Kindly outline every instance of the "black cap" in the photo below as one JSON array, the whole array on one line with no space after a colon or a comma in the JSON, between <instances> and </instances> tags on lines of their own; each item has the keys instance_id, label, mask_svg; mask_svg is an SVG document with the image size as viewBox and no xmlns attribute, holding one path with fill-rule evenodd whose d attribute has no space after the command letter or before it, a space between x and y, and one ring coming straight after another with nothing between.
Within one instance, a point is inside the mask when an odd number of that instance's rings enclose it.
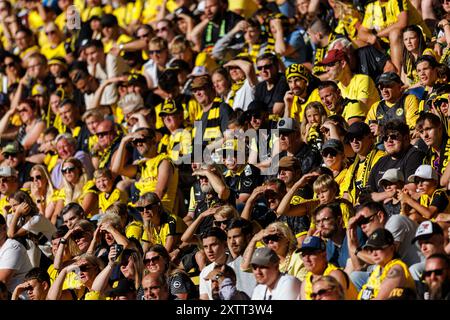
<instances>
[{"instance_id":1,"label":"black cap","mask_svg":"<svg viewBox=\"0 0 450 320\"><path fill-rule=\"evenodd\" d=\"M385 72L379 76L377 80L377 84L392 84L394 83L403 84L400 77L397 73L393 72Z\"/></svg>"},{"instance_id":2,"label":"black cap","mask_svg":"<svg viewBox=\"0 0 450 320\"><path fill-rule=\"evenodd\" d=\"M112 14L104 14L101 19L101 26L104 27L113 27L118 25L118 21L116 17Z\"/></svg>"},{"instance_id":3,"label":"black cap","mask_svg":"<svg viewBox=\"0 0 450 320\"><path fill-rule=\"evenodd\" d=\"M337 151L339 153L343 153L344 151L344 147L341 141L337 139L328 139L323 145L321 150L322 152L326 149L333 149Z\"/></svg>"},{"instance_id":4,"label":"black cap","mask_svg":"<svg viewBox=\"0 0 450 320\"><path fill-rule=\"evenodd\" d=\"M128 85L145 85L147 84L146 79L143 75L135 73L128 75Z\"/></svg>"},{"instance_id":5,"label":"black cap","mask_svg":"<svg viewBox=\"0 0 450 320\"><path fill-rule=\"evenodd\" d=\"M112 297L117 296L122 296L132 292L136 292L134 281L129 279L120 279L113 284L113 288L108 292L108 296Z\"/></svg>"},{"instance_id":6,"label":"black cap","mask_svg":"<svg viewBox=\"0 0 450 320\"><path fill-rule=\"evenodd\" d=\"M381 248L394 244L394 239L392 233L388 230L384 228L379 228L374 231L369 237L366 243L362 248L364 249L371 248Z\"/></svg>"},{"instance_id":7,"label":"black cap","mask_svg":"<svg viewBox=\"0 0 450 320\"><path fill-rule=\"evenodd\" d=\"M351 125L350 126L347 131L346 138L349 142L353 137L358 136L363 137L368 135L371 133L370 128L365 122L356 122Z\"/></svg>"}]
</instances>

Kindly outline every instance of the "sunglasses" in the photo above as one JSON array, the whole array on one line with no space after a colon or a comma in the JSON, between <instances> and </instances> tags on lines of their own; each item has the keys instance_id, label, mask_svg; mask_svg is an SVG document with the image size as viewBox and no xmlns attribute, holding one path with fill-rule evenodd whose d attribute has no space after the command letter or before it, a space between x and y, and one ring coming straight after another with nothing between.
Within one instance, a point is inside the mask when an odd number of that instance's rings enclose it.
<instances>
[{"instance_id":1,"label":"sunglasses","mask_svg":"<svg viewBox=\"0 0 450 320\"><path fill-rule=\"evenodd\" d=\"M327 149L322 152L322 156L325 157L331 156L332 157L336 157L338 153L336 150L332 149Z\"/></svg>"},{"instance_id":2,"label":"sunglasses","mask_svg":"<svg viewBox=\"0 0 450 320\"><path fill-rule=\"evenodd\" d=\"M110 134L111 130L107 131L105 131L96 133L97 137L100 138L101 138Z\"/></svg>"},{"instance_id":3,"label":"sunglasses","mask_svg":"<svg viewBox=\"0 0 450 320\"><path fill-rule=\"evenodd\" d=\"M147 138L136 139L135 138L132 142L133 145L143 144L146 143L149 139L146 137Z\"/></svg>"},{"instance_id":4,"label":"sunglasses","mask_svg":"<svg viewBox=\"0 0 450 320\"><path fill-rule=\"evenodd\" d=\"M398 134L391 134L383 136L382 140L385 142L389 140L389 139L392 140L399 141L401 136Z\"/></svg>"},{"instance_id":5,"label":"sunglasses","mask_svg":"<svg viewBox=\"0 0 450 320\"><path fill-rule=\"evenodd\" d=\"M274 65L272 64L265 64L267 65L257 66L257 70L260 71L264 70L268 70Z\"/></svg>"},{"instance_id":6,"label":"sunglasses","mask_svg":"<svg viewBox=\"0 0 450 320\"><path fill-rule=\"evenodd\" d=\"M152 264L158 262L160 258L159 254L158 256L155 256L151 258L145 259L143 261L145 265L152 263Z\"/></svg>"},{"instance_id":7,"label":"sunglasses","mask_svg":"<svg viewBox=\"0 0 450 320\"><path fill-rule=\"evenodd\" d=\"M384 245L386 246L376 247L368 247L363 250L367 251L367 253L371 254L373 251L378 250L383 250L391 246L392 245Z\"/></svg>"},{"instance_id":8,"label":"sunglasses","mask_svg":"<svg viewBox=\"0 0 450 320\"><path fill-rule=\"evenodd\" d=\"M10 178L12 177L0 177L0 184L3 183L8 183L14 181Z\"/></svg>"},{"instance_id":9,"label":"sunglasses","mask_svg":"<svg viewBox=\"0 0 450 320\"><path fill-rule=\"evenodd\" d=\"M311 249L307 249L302 251L300 252L302 253L300 253L302 257L313 255L318 255L324 251Z\"/></svg>"},{"instance_id":10,"label":"sunglasses","mask_svg":"<svg viewBox=\"0 0 450 320\"><path fill-rule=\"evenodd\" d=\"M79 268L81 272L86 272L90 270L91 268L92 270L92 266L87 264L79 266Z\"/></svg>"},{"instance_id":11,"label":"sunglasses","mask_svg":"<svg viewBox=\"0 0 450 320\"><path fill-rule=\"evenodd\" d=\"M363 140L364 136L365 135L353 135L355 136L350 136L348 139L349 142L353 142L354 140L361 141Z\"/></svg>"},{"instance_id":12,"label":"sunglasses","mask_svg":"<svg viewBox=\"0 0 450 320\"><path fill-rule=\"evenodd\" d=\"M78 240L84 237L85 236L85 232L83 231L78 231L80 232L76 232L72 234L72 239L75 240L73 241Z\"/></svg>"},{"instance_id":13,"label":"sunglasses","mask_svg":"<svg viewBox=\"0 0 450 320\"><path fill-rule=\"evenodd\" d=\"M377 214L374 214L368 217L363 217L359 219L361 220L358 220L357 224L360 226L368 224L372 221L373 221L373 220Z\"/></svg>"},{"instance_id":14,"label":"sunglasses","mask_svg":"<svg viewBox=\"0 0 450 320\"><path fill-rule=\"evenodd\" d=\"M424 271L423 274L423 278L427 278L431 276L433 273L437 276L442 276L444 272L444 269L435 269L433 270Z\"/></svg>"},{"instance_id":15,"label":"sunglasses","mask_svg":"<svg viewBox=\"0 0 450 320\"><path fill-rule=\"evenodd\" d=\"M72 167L67 167L62 169L62 173L64 174L72 172L77 168L74 166L70 166Z\"/></svg>"},{"instance_id":16,"label":"sunglasses","mask_svg":"<svg viewBox=\"0 0 450 320\"><path fill-rule=\"evenodd\" d=\"M56 30L49 30L51 31L46 31L45 34L47 35L56 34Z\"/></svg>"},{"instance_id":17,"label":"sunglasses","mask_svg":"<svg viewBox=\"0 0 450 320\"><path fill-rule=\"evenodd\" d=\"M38 181L42 180L42 176L41 175L37 175L35 176L31 176L33 182L34 181Z\"/></svg>"},{"instance_id":18,"label":"sunglasses","mask_svg":"<svg viewBox=\"0 0 450 320\"><path fill-rule=\"evenodd\" d=\"M321 289L316 292L311 293L311 297L314 301L317 297L320 297L327 294L331 293L334 289L332 288L328 288L324 289Z\"/></svg>"},{"instance_id":19,"label":"sunglasses","mask_svg":"<svg viewBox=\"0 0 450 320\"><path fill-rule=\"evenodd\" d=\"M55 84L59 87L64 87L68 85L68 82L62 82L61 83L57 83Z\"/></svg>"},{"instance_id":20,"label":"sunglasses","mask_svg":"<svg viewBox=\"0 0 450 320\"><path fill-rule=\"evenodd\" d=\"M149 54L151 55L156 54L162 54L160 53L164 50L159 49L161 50L149 50Z\"/></svg>"},{"instance_id":21,"label":"sunglasses","mask_svg":"<svg viewBox=\"0 0 450 320\"><path fill-rule=\"evenodd\" d=\"M140 39L142 38L146 38L150 36L150 34L148 33L145 34L136 36Z\"/></svg>"},{"instance_id":22,"label":"sunglasses","mask_svg":"<svg viewBox=\"0 0 450 320\"><path fill-rule=\"evenodd\" d=\"M18 154L16 153L4 153L4 155L5 159L12 158L17 158L18 156Z\"/></svg>"},{"instance_id":23,"label":"sunglasses","mask_svg":"<svg viewBox=\"0 0 450 320\"><path fill-rule=\"evenodd\" d=\"M144 206L136 207L136 208L139 212L150 211L151 211L154 206L158 205L158 203L153 203L155 204L151 204Z\"/></svg>"},{"instance_id":24,"label":"sunglasses","mask_svg":"<svg viewBox=\"0 0 450 320\"><path fill-rule=\"evenodd\" d=\"M262 240L265 244L269 244L270 241L275 242L279 242L282 238L279 234L275 234L273 235L269 235L262 238Z\"/></svg>"},{"instance_id":25,"label":"sunglasses","mask_svg":"<svg viewBox=\"0 0 450 320\"><path fill-rule=\"evenodd\" d=\"M155 29L156 33L167 31L169 29L167 27L163 27L159 29Z\"/></svg>"},{"instance_id":26,"label":"sunglasses","mask_svg":"<svg viewBox=\"0 0 450 320\"><path fill-rule=\"evenodd\" d=\"M269 267L260 265L252 264L252 268L253 270L260 269L266 269Z\"/></svg>"},{"instance_id":27,"label":"sunglasses","mask_svg":"<svg viewBox=\"0 0 450 320\"><path fill-rule=\"evenodd\" d=\"M9 63L5 63L5 67L14 67L15 65L15 63L13 62Z\"/></svg>"},{"instance_id":28,"label":"sunglasses","mask_svg":"<svg viewBox=\"0 0 450 320\"><path fill-rule=\"evenodd\" d=\"M220 227L221 225L225 225L227 227L229 226L231 219L228 219L219 221L217 220L213 221L214 226L216 227Z\"/></svg>"}]
</instances>

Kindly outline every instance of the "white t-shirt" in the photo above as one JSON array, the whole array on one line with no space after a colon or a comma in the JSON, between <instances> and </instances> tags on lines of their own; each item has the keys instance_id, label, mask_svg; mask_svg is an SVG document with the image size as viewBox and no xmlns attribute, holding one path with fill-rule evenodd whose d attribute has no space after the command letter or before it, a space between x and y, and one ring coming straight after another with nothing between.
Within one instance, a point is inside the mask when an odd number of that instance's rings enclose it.
<instances>
[{"instance_id":1,"label":"white t-shirt","mask_svg":"<svg viewBox=\"0 0 450 320\"><path fill-rule=\"evenodd\" d=\"M243 258L241 255L231 262L227 264L231 267L232 267L235 272L236 276L236 286L237 290L245 292L250 298L256 285L257 284L254 276L252 272L246 272L242 270L240 266L243 259Z\"/></svg>"},{"instance_id":2,"label":"white t-shirt","mask_svg":"<svg viewBox=\"0 0 450 320\"><path fill-rule=\"evenodd\" d=\"M297 278L293 276L283 273L278 280L274 288L271 291L266 285L258 284L253 291L252 300L300 300L301 281Z\"/></svg>"},{"instance_id":3,"label":"white t-shirt","mask_svg":"<svg viewBox=\"0 0 450 320\"><path fill-rule=\"evenodd\" d=\"M17 285L23 282L24 277L27 272L33 268L28 257L27 252L22 244L17 241L13 239L7 239L0 249L0 269L10 269L15 270L14 274L6 284L8 291L12 293Z\"/></svg>"},{"instance_id":4,"label":"white t-shirt","mask_svg":"<svg viewBox=\"0 0 450 320\"><path fill-rule=\"evenodd\" d=\"M243 109L241 110L246 111L249 104L255 99L254 95L255 89L255 87L252 87L249 82L247 78L244 82L244 83L240 89L236 92L232 107L234 111L238 108ZM231 92L227 98L227 102L228 100Z\"/></svg>"}]
</instances>

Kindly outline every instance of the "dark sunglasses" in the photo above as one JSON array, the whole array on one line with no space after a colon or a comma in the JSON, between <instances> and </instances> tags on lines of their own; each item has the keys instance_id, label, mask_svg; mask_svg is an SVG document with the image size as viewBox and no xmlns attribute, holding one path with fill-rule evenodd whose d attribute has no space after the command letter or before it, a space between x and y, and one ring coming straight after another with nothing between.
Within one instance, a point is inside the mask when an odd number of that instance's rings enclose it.
<instances>
[{"instance_id":1,"label":"dark sunglasses","mask_svg":"<svg viewBox=\"0 0 450 320\"><path fill-rule=\"evenodd\" d=\"M316 292L311 293L311 297L314 301L317 297L322 296L331 292L335 289L332 288L329 288L325 289L321 289Z\"/></svg>"},{"instance_id":2,"label":"dark sunglasses","mask_svg":"<svg viewBox=\"0 0 450 320\"><path fill-rule=\"evenodd\" d=\"M260 71L264 70L268 70L274 65L272 64L265 64L267 65L257 66L257 70Z\"/></svg>"},{"instance_id":3,"label":"dark sunglasses","mask_svg":"<svg viewBox=\"0 0 450 320\"><path fill-rule=\"evenodd\" d=\"M98 132L96 133L97 137L101 138L110 134L111 131L110 130L108 131Z\"/></svg>"},{"instance_id":4,"label":"dark sunglasses","mask_svg":"<svg viewBox=\"0 0 450 320\"><path fill-rule=\"evenodd\" d=\"M47 35L56 34L56 31L54 30L49 30L51 31L46 31L45 34Z\"/></svg>"},{"instance_id":5,"label":"dark sunglasses","mask_svg":"<svg viewBox=\"0 0 450 320\"><path fill-rule=\"evenodd\" d=\"M156 33L163 32L163 31L167 31L169 29L167 27L163 27L159 29L155 29Z\"/></svg>"},{"instance_id":6,"label":"dark sunglasses","mask_svg":"<svg viewBox=\"0 0 450 320\"><path fill-rule=\"evenodd\" d=\"M70 166L72 167L68 167L64 168L61 170L63 174L70 173L68 172L72 172L77 168L74 166Z\"/></svg>"},{"instance_id":7,"label":"dark sunglasses","mask_svg":"<svg viewBox=\"0 0 450 320\"><path fill-rule=\"evenodd\" d=\"M144 206L136 207L136 208L139 212L150 211L151 211L154 206L158 205L158 203L154 203L156 204L151 204Z\"/></svg>"},{"instance_id":8,"label":"dark sunglasses","mask_svg":"<svg viewBox=\"0 0 450 320\"><path fill-rule=\"evenodd\" d=\"M157 256L155 256L151 258L145 259L143 261L145 265L149 264L150 263L155 263L159 261L160 257L159 255Z\"/></svg>"},{"instance_id":9,"label":"dark sunglasses","mask_svg":"<svg viewBox=\"0 0 450 320\"><path fill-rule=\"evenodd\" d=\"M11 158L15 158L19 155L16 153L4 153L4 158L7 159L13 157Z\"/></svg>"},{"instance_id":10,"label":"dark sunglasses","mask_svg":"<svg viewBox=\"0 0 450 320\"><path fill-rule=\"evenodd\" d=\"M78 240L84 237L85 236L85 232L84 231L81 231L73 233L71 237L72 237L73 240Z\"/></svg>"},{"instance_id":11,"label":"dark sunglasses","mask_svg":"<svg viewBox=\"0 0 450 320\"><path fill-rule=\"evenodd\" d=\"M8 67L14 67L15 65L15 63L13 62L9 63L5 63L5 64L6 69Z\"/></svg>"},{"instance_id":12,"label":"dark sunglasses","mask_svg":"<svg viewBox=\"0 0 450 320\"><path fill-rule=\"evenodd\" d=\"M37 181L42 180L42 176L41 175L37 175L35 176L31 176L32 180L33 181Z\"/></svg>"},{"instance_id":13,"label":"dark sunglasses","mask_svg":"<svg viewBox=\"0 0 450 320\"><path fill-rule=\"evenodd\" d=\"M150 33L145 33L147 34L139 35L136 37L140 39L142 38L146 38L150 36Z\"/></svg>"},{"instance_id":14,"label":"dark sunglasses","mask_svg":"<svg viewBox=\"0 0 450 320\"><path fill-rule=\"evenodd\" d=\"M360 141L362 141L364 137L364 135L352 135L354 136L350 136L348 139L349 142L351 142L355 140Z\"/></svg>"},{"instance_id":15,"label":"dark sunglasses","mask_svg":"<svg viewBox=\"0 0 450 320\"><path fill-rule=\"evenodd\" d=\"M55 84L59 87L64 87L68 85L68 82L62 82L61 83L57 83Z\"/></svg>"},{"instance_id":16,"label":"dark sunglasses","mask_svg":"<svg viewBox=\"0 0 450 320\"><path fill-rule=\"evenodd\" d=\"M162 54L160 53L164 50L159 49L161 50L149 50L149 55L156 54Z\"/></svg>"},{"instance_id":17,"label":"dark sunglasses","mask_svg":"<svg viewBox=\"0 0 450 320\"><path fill-rule=\"evenodd\" d=\"M390 139L392 140L399 141L401 136L398 134L390 134L388 135L384 135L382 139L383 139L384 142L388 141Z\"/></svg>"},{"instance_id":18,"label":"dark sunglasses","mask_svg":"<svg viewBox=\"0 0 450 320\"><path fill-rule=\"evenodd\" d=\"M277 242L281 240L282 238L279 234L275 234L273 235L269 235L262 238L262 241L266 244L267 244L271 241L273 242Z\"/></svg>"},{"instance_id":19,"label":"dark sunglasses","mask_svg":"<svg viewBox=\"0 0 450 320\"><path fill-rule=\"evenodd\" d=\"M430 277L433 273L437 276L442 276L444 272L444 269L435 269L433 270L424 271L423 274L423 278L425 278Z\"/></svg>"},{"instance_id":20,"label":"dark sunglasses","mask_svg":"<svg viewBox=\"0 0 450 320\"><path fill-rule=\"evenodd\" d=\"M374 218L377 214L374 214L368 217L363 217L359 219L361 220L358 220L357 224L360 226L370 223Z\"/></svg>"},{"instance_id":21,"label":"dark sunglasses","mask_svg":"<svg viewBox=\"0 0 450 320\"><path fill-rule=\"evenodd\" d=\"M85 272L93 268L91 267L93 266L87 264L79 266L79 268L81 272Z\"/></svg>"},{"instance_id":22,"label":"dark sunglasses","mask_svg":"<svg viewBox=\"0 0 450 320\"><path fill-rule=\"evenodd\" d=\"M214 220L213 223L215 227L220 227L222 224L226 226L227 227L228 227L231 221L231 219L228 219L224 220L220 220L222 221Z\"/></svg>"},{"instance_id":23,"label":"dark sunglasses","mask_svg":"<svg viewBox=\"0 0 450 320\"><path fill-rule=\"evenodd\" d=\"M338 153L336 150L332 149L327 149L322 152L322 156L325 157L331 156L332 157L336 157Z\"/></svg>"},{"instance_id":24,"label":"dark sunglasses","mask_svg":"<svg viewBox=\"0 0 450 320\"><path fill-rule=\"evenodd\" d=\"M146 143L149 139L146 137L147 138L136 139L135 138L132 142L133 145L142 144Z\"/></svg>"}]
</instances>

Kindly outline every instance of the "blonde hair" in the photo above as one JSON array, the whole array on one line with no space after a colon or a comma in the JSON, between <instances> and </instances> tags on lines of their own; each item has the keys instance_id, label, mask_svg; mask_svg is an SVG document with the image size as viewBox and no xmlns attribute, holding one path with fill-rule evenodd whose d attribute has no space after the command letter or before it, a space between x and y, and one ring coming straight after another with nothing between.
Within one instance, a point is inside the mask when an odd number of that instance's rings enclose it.
<instances>
[{"instance_id":1,"label":"blonde hair","mask_svg":"<svg viewBox=\"0 0 450 320\"><path fill-rule=\"evenodd\" d=\"M103 214L100 221L98 222L101 224L109 223L109 224L120 231L121 227L122 229L121 223L121 219L119 215L117 213L113 212L107 212Z\"/></svg>"},{"instance_id":2,"label":"blonde hair","mask_svg":"<svg viewBox=\"0 0 450 320\"><path fill-rule=\"evenodd\" d=\"M322 174L314 181L313 186L314 193L317 193L324 189L328 189L335 192L336 195L339 194L339 184L335 181L333 177L327 174Z\"/></svg>"},{"instance_id":3,"label":"blonde hair","mask_svg":"<svg viewBox=\"0 0 450 320\"><path fill-rule=\"evenodd\" d=\"M94 226L90 221L83 219L81 219L75 223L74 228L80 227L79 228L84 232L89 232L92 234L92 238L93 236L95 231L95 227ZM83 254L74 240L73 240L71 236L68 241L68 245L70 254L74 257Z\"/></svg>"},{"instance_id":4,"label":"blonde hair","mask_svg":"<svg viewBox=\"0 0 450 320\"><path fill-rule=\"evenodd\" d=\"M319 112L320 116L321 116L321 120L319 125L323 124L327 118L327 113L323 106L320 102L314 101L307 104L303 112L303 118L301 123L300 126L302 136L306 135L306 127L308 123L307 117L306 114L308 110L314 109Z\"/></svg>"},{"instance_id":5,"label":"blonde hair","mask_svg":"<svg viewBox=\"0 0 450 320\"><path fill-rule=\"evenodd\" d=\"M175 36L169 45L169 51L171 52L175 50L181 52L183 52L189 49L191 49L191 43L182 35L177 35L179 36Z\"/></svg>"},{"instance_id":6,"label":"blonde hair","mask_svg":"<svg viewBox=\"0 0 450 320\"><path fill-rule=\"evenodd\" d=\"M149 43L149 48L151 44L152 45L159 46L160 50L169 48L166 40L160 37L156 36L152 38Z\"/></svg>"},{"instance_id":7,"label":"blonde hair","mask_svg":"<svg viewBox=\"0 0 450 320\"><path fill-rule=\"evenodd\" d=\"M332 276L327 275L325 276L319 276L317 279L313 280L312 285L322 281L328 284L328 286L337 291L338 295L341 300L345 300L345 295L344 290L338 280Z\"/></svg>"},{"instance_id":8,"label":"blonde hair","mask_svg":"<svg viewBox=\"0 0 450 320\"><path fill-rule=\"evenodd\" d=\"M218 215L221 217L226 219L237 218L239 217L239 214L237 210L232 206L227 204L228 205L224 205L219 208L218 209L214 215Z\"/></svg>"},{"instance_id":9,"label":"blonde hair","mask_svg":"<svg viewBox=\"0 0 450 320\"><path fill-rule=\"evenodd\" d=\"M103 115L100 111L96 110L87 110L82 116L82 121L85 122L88 118L93 117L98 120L100 120L100 121L105 119Z\"/></svg>"},{"instance_id":10,"label":"blonde hair","mask_svg":"<svg viewBox=\"0 0 450 320\"><path fill-rule=\"evenodd\" d=\"M80 175L79 180L74 187L67 181L63 174L63 186L65 193L65 203L67 204L71 202L77 202L78 198L82 195L83 188L88 181L89 180L86 173L85 173L83 165L80 160L73 157L71 157L63 161L61 168L62 169L65 163L70 163L80 170Z\"/></svg>"},{"instance_id":11,"label":"blonde hair","mask_svg":"<svg viewBox=\"0 0 450 320\"><path fill-rule=\"evenodd\" d=\"M276 221L268 225L265 230L275 229L278 233L288 240L288 250L287 254L288 254L295 249L297 245L297 241L290 227L285 223L280 221Z\"/></svg>"},{"instance_id":12,"label":"blonde hair","mask_svg":"<svg viewBox=\"0 0 450 320\"><path fill-rule=\"evenodd\" d=\"M31 168L30 173L34 171L38 171L43 177L44 175L47 181L47 189L45 199L47 200L51 199L55 189L52 183L51 178L48 172L46 167L40 164L36 164Z\"/></svg>"}]
</instances>

